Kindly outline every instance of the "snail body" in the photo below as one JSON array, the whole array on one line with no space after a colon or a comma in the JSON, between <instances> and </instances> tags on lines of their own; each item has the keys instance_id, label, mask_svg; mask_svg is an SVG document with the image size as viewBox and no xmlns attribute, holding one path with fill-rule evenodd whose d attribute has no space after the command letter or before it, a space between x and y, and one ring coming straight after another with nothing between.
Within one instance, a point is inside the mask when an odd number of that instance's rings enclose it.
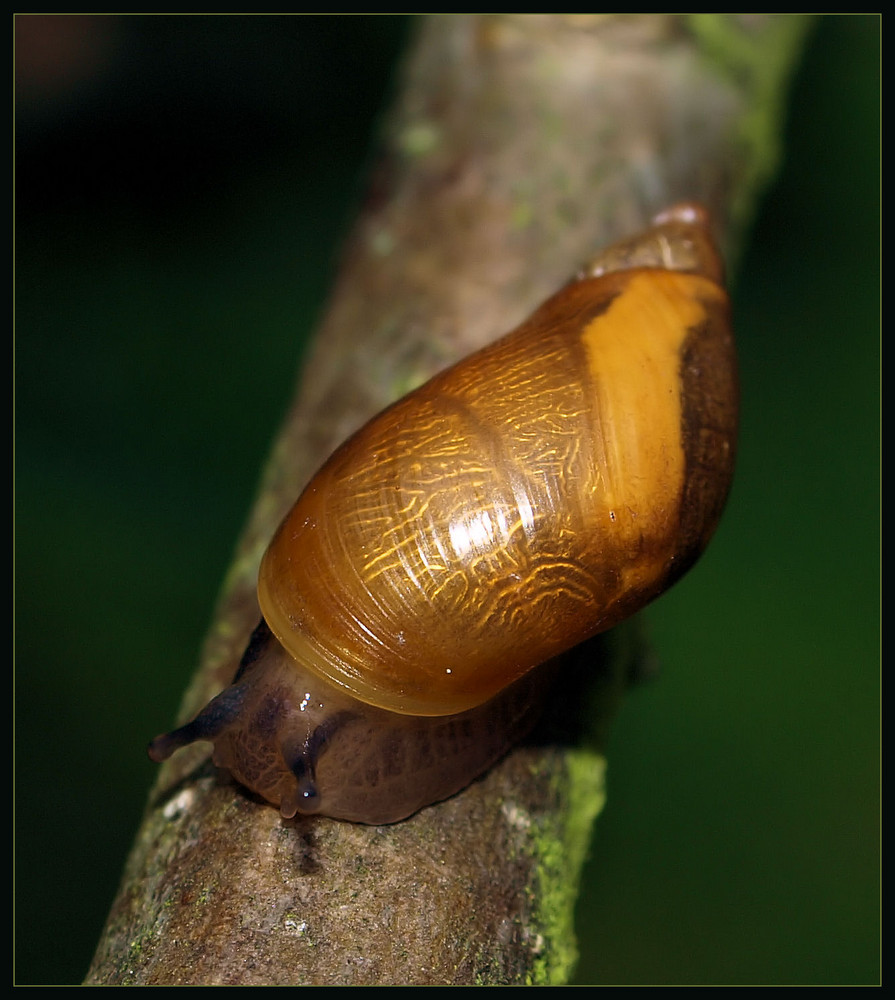
<instances>
[{"instance_id":1,"label":"snail body","mask_svg":"<svg viewBox=\"0 0 895 1000\"><path fill-rule=\"evenodd\" d=\"M732 478L737 420L736 364L722 269L703 210L687 203L667 210L643 234L609 247L517 329L430 380L365 425L329 458L285 517L262 560L257 591L264 621L253 637L233 684L185 727L152 741L149 754L160 760L193 739L213 739L216 762L289 815L314 812L362 822L393 822L454 793L485 770L532 726L544 696L539 665L632 615L677 580L702 553L720 518Z\"/></svg>"}]
</instances>

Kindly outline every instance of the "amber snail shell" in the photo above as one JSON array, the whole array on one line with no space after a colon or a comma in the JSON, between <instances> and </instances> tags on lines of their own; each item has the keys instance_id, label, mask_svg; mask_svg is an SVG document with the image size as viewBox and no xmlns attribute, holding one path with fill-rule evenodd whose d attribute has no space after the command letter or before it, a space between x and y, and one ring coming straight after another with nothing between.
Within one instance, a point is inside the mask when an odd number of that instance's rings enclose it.
<instances>
[{"instance_id":1,"label":"amber snail shell","mask_svg":"<svg viewBox=\"0 0 895 1000\"><path fill-rule=\"evenodd\" d=\"M262 560L257 591L263 616L232 684L191 723L152 742L149 755L160 761L193 739L213 740L215 761L290 817L299 811L370 823L393 822L454 793L493 764L536 720L542 695L535 667L634 614L678 579L697 559L716 528L731 484L737 427L736 363L723 270L704 209L688 202L664 211L645 232L607 248L515 330L443 372L378 415L341 446L312 479L276 532Z\"/></svg>"}]
</instances>

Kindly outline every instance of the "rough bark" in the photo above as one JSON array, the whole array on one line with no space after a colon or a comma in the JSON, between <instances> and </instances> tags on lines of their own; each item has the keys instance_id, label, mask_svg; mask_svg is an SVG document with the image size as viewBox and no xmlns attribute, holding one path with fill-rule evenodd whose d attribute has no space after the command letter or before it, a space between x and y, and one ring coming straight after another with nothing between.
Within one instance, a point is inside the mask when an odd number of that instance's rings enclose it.
<instances>
[{"instance_id":1,"label":"rough bark","mask_svg":"<svg viewBox=\"0 0 895 1000\"><path fill-rule=\"evenodd\" d=\"M757 194L775 166L782 100L807 22L797 17L531 16L421 17L399 96L389 116L382 157L348 246L331 301L230 572L198 672L183 702L184 720L230 680L258 613L253 590L258 561L272 530L321 460L363 420L443 366L511 328L570 276L579 262L613 238L636 231L657 209L682 198L701 200L712 211L728 256L738 246ZM572 916L578 873L603 794L600 746L630 658L617 642L586 654L602 658L591 691L574 702L589 705L587 724L546 728L463 793L398 825L369 827L320 819L285 820L213 771L205 744L182 753L162 769L87 980L91 983L399 984L563 982L575 964ZM560 690L558 715L571 714Z\"/></svg>"}]
</instances>

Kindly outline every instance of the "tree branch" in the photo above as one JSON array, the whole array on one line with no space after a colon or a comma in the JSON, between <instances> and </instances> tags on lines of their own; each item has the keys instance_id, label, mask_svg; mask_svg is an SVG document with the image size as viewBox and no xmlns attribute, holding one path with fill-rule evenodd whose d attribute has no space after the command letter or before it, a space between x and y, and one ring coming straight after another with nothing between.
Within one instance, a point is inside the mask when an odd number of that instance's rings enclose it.
<instances>
[{"instance_id":1,"label":"tree branch","mask_svg":"<svg viewBox=\"0 0 895 1000\"><path fill-rule=\"evenodd\" d=\"M258 613L253 589L259 558L274 528L316 467L343 438L379 409L442 367L509 329L566 280L597 247L640 228L654 211L681 198L701 200L713 213L728 254L738 246L760 188L775 167L782 96L807 22L795 17L546 16L422 17L399 97L388 121L383 155L352 236L294 406L278 441L228 579L198 673L183 702L182 719L189 717L230 680ZM366 827L319 818L287 821L214 773L205 744L181 753L163 768L87 980L91 983L339 983L513 983L566 981L575 961L571 918L578 874L603 794L600 746L632 654L625 633L600 650L586 727L545 730L460 795L391 827Z\"/></svg>"}]
</instances>

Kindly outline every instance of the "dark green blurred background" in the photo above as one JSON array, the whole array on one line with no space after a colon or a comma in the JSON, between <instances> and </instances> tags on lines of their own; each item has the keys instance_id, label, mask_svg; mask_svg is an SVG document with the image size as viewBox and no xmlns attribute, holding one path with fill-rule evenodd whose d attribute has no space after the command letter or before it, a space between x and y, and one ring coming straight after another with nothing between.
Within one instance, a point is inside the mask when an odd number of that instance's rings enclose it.
<instances>
[{"instance_id":1,"label":"dark green blurred background","mask_svg":"<svg viewBox=\"0 0 895 1000\"><path fill-rule=\"evenodd\" d=\"M148 738L172 722L269 444L291 392L299 338L312 329L356 198L370 143L409 25L401 18L18 18L15 414L16 982L74 983L85 974L155 771L143 751ZM660 678L627 697L610 743L610 798L596 830L579 910L580 982L871 983L879 976L879 20L837 17L819 20L793 91L784 169L763 204L734 292L744 388L741 451L734 494L717 539L699 568L648 613L652 637L664 663Z\"/></svg>"}]
</instances>

